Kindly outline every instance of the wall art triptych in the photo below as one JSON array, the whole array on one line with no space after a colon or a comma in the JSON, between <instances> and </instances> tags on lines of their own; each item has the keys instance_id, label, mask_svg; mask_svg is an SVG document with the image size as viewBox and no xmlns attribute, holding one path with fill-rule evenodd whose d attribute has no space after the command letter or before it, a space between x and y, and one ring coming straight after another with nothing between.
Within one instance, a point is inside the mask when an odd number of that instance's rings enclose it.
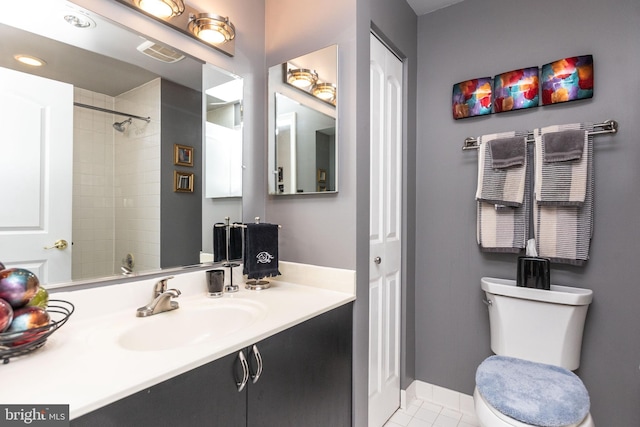
<instances>
[{"instance_id":1,"label":"wall art triptych","mask_svg":"<svg viewBox=\"0 0 640 427\"><path fill-rule=\"evenodd\" d=\"M453 85L452 108L454 119L458 119L529 108L566 102L593 97L593 60L592 55L581 56L566 58L543 65L541 69L537 67L532 67L515 70L496 75L493 79L489 77L478 78L465 81Z\"/></svg>"}]
</instances>

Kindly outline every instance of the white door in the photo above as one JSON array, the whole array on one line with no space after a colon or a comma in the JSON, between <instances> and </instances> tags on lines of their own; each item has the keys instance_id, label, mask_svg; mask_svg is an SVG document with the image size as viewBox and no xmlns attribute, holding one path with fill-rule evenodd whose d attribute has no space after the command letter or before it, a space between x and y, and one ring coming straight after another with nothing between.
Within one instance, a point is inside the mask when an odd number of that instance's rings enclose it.
<instances>
[{"instance_id":1,"label":"white door","mask_svg":"<svg viewBox=\"0 0 640 427\"><path fill-rule=\"evenodd\" d=\"M0 174L2 207L0 211L0 261L8 267L20 267L28 269L38 276L41 283L71 281L71 265L73 126L73 87L67 84L7 69L0 68L0 128L3 134L0 140ZM53 246L57 240L64 240L69 243L66 249L44 249Z\"/></svg>"},{"instance_id":2,"label":"white door","mask_svg":"<svg viewBox=\"0 0 640 427\"><path fill-rule=\"evenodd\" d=\"M400 390L401 266L402 172L402 103L403 63L375 37L371 35L370 86L370 133L370 251L369 294L370 302L369 329L369 426L382 426L400 406Z\"/></svg>"}]
</instances>

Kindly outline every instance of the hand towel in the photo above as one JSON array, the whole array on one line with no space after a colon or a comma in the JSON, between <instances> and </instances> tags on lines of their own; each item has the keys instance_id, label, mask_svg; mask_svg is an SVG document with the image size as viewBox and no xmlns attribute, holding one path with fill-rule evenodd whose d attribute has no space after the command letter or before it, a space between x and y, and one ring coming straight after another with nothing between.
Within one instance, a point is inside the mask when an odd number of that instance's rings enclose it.
<instances>
[{"instance_id":1,"label":"hand towel","mask_svg":"<svg viewBox=\"0 0 640 427\"><path fill-rule=\"evenodd\" d=\"M521 159L522 164L504 168L492 168L494 161L490 144L501 139L509 139L512 144L521 144L522 150L526 152L526 132L507 132L482 136L478 138L480 144L478 156L478 179L476 195L476 200L494 204L515 207L521 206L523 202L527 161L525 156ZM498 149L497 152L504 154L505 150ZM520 142L516 142L518 138Z\"/></svg>"},{"instance_id":2,"label":"hand towel","mask_svg":"<svg viewBox=\"0 0 640 427\"><path fill-rule=\"evenodd\" d=\"M278 264L278 225L274 224L247 224L244 236L244 263L243 274L247 275L249 279L259 279L265 277L273 277L279 275Z\"/></svg>"},{"instance_id":3,"label":"hand towel","mask_svg":"<svg viewBox=\"0 0 640 427\"><path fill-rule=\"evenodd\" d=\"M569 129L557 132L550 132L543 135L544 145L544 162L548 163L575 160L579 160L583 153L585 137L584 130Z\"/></svg>"},{"instance_id":4,"label":"hand towel","mask_svg":"<svg viewBox=\"0 0 640 427\"><path fill-rule=\"evenodd\" d=\"M500 169L515 166L520 166L525 164L526 156L526 141L521 137L516 137L512 138L502 138L489 141L489 145L492 159L492 169Z\"/></svg>"},{"instance_id":5,"label":"hand towel","mask_svg":"<svg viewBox=\"0 0 640 427\"><path fill-rule=\"evenodd\" d=\"M242 259L243 251L242 253L243 245L243 234L241 225L238 223L234 223L229 229L229 261Z\"/></svg>"},{"instance_id":6,"label":"hand towel","mask_svg":"<svg viewBox=\"0 0 640 427\"><path fill-rule=\"evenodd\" d=\"M216 262L225 261L227 258L227 243L226 234L227 228L224 223L215 223L213 229L213 261Z\"/></svg>"},{"instance_id":7,"label":"hand towel","mask_svg":"<svg viewBox=\"0 0 640 427\"><path fill-rule=\"evenodd\" d=\"M535 197L538 204L550 206L580 206L584 203L587 184L587 158L583 154L585 145L587 144L589 131L594 127L589 124L567 124L569 125L551 126L534 130L534 137L536 150L535 161ZM555 160L550 162L544 160L548 158L557 159L562 157L567 159L571 156L566 156L559 152L558 145L563 145L573 153L573 159L561 161ZM554 151L550 154L546 151L550 148ZM583 149L572 148L581 145Z\"/></svg>"},{"instance_id":8,"label":"hand towel","mask_svg":"<svg viewBox=\"0 0 640 427\"><path fill-rule=\"evenodd\" d=\"M538 255L542 257L550 258L551 262L582 265L589 259L589 251L590 243L593 232L593 211L594 185L593 162L593 137L589 135L581 160L584 159L586 168L586 184L584 201L581 206L549 206L536 202L534 208L534 231Z\"/></svg>"},{"instance_id":9,"label":"hand towel","mask_svg":"<svg viewBox=\"0 0 640 427\"><path fill-rule=\"evenodd\" d=\"M511 207L489 203L482 201L477 201L477 240L481 250L487 252L504 252L517 253L524 249L528 238L530 215L530 207L531 181L529 173L524 173L524 180L523 199L520 207ZM533 147L527 146L527 156L529 160L533 154Z\"/></svg>"}]
</instances>

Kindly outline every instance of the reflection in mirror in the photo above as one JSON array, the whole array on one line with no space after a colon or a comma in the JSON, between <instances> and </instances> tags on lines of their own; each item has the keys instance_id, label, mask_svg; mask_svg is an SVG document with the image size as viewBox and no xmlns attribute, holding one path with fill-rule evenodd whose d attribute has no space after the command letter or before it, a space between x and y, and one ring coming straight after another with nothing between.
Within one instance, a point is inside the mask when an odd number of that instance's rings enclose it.
<instances>
[{"instance_id":1,"label":"reflection in mirror","mask_svg":"<svg viewBox=\"0 0 640 427\"><path fill-rule=\"evenodd\" d=\"M203 68L202 62L62 0L26 1L9 3L0 17L0 92L0 125L8 130L1 142L0 179L10 183L13 209L0 212L0 260L9 267L20 266L31 270L48 286L113 278L130 271L137 275L200 262L200 252L212 244L212 225L227 216L227 211L216 213L204 198L203 163L203 88L208 89L212 81L233 80L238 78L213 67ZM29 67L12 60L20 52L45 59L44 67ZM192 148L193 163L173 162L175 144ZM191 178L192 192L174 190L175 171ZM66 249L44 249L60 238L70 242ZM241 218L241 198L238 194L233 201L234 217ZM80 21L90 23L85 27L75 27L69 24ZM215 171L208 171L209 179L215 181ZM30 9L29 20L20 11ZM19 168L29 165L28 174ZM72 14L79 19L65 19Z\"/></svg>"},{"instance_id":2,"label":"reflection in mirror","mask_svg":"<svg viewBox=\"0 0 640 427\"><path fill-rule=\"evenodd\" d=\"M276 148L277 194L287 194L332 191L336 191L335 180L335 118L294 101L284 95L276 93Z\"/></svg>"},{"instance_id":3,"label":"reflection in mirror","mask_svg":"<svg viewBox=\"0 0 640 427\"><path fill-rule=\"evenodd\" d=\"M213 250L213 228L216 223L224 223L226 217L231 222L242 222L242 143L243 127L242 116L243 80L236 76L221 71L207 63L204 67L204 83L206 108L204 162L205 173L203 211L203 253L201 257L202 262L214 259Z\"/></svg>"},{"instance_id":4,"label":"reflection in mirror","mask_svg":"<svg viewBox=\"0 0 640 427\"><path fill-rule=\"evenodd\" d=\"M268 155L269 167L268 186L270 195L281 195L337 192L337 164L338 142L336 136L336 121L337 53L337 46L334 45L269 68L269 142Z\"/></svg>"}]
</instances>

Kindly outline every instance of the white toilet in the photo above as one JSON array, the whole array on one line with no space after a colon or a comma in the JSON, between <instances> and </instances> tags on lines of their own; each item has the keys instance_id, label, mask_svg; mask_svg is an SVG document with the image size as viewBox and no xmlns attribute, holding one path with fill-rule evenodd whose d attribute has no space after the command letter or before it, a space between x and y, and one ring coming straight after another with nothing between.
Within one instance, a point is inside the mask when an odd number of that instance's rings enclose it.
<instances>
[{"instance_id":1,"label":"white toilet","mask_svg":"<svg viewBox=\"0 0 640 427\"><path fill-rule=\"evenodd\" d=\"M516 287L516 281L490 278L481 278L481 287L485 292L489 313L492 351L497 354L486 359L477 369L474 402L476 414L481 427L530 427L534 426L561 427L595 427L589 411L589 396L581 380L571 372L579 367L584 323L588 307L593 297L592 290L552 285L550 290Z\"/></svg>"}]
</instances>

